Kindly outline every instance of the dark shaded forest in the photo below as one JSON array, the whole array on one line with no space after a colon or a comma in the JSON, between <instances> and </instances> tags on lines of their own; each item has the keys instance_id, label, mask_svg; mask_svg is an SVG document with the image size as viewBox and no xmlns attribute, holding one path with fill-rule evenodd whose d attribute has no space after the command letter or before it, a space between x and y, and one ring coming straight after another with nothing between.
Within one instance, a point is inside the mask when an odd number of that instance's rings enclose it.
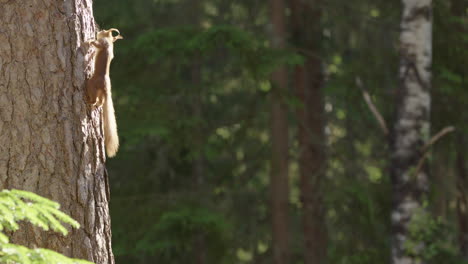
<instances>
[{"instance_id":1,"label":"dark shaded forest","mask_svg":"<svg viewBox=\"0 0 468 264\"><path fill-rule=\"evenodd\" d=\"M107 161L111 193L110 205L114 252L117 263L216 264L226 263L287 264L338 263L342 264L407 263L468 263L468 114L466 110L468 99L468 4L466 0L403 1L371 0L344 1L336 0L167 0L99 1L94 2L94 16L101 28L118 28L125 39L115 44L115 56L111 70L112 86L121 146L118 156Z\"/></svg>"}]
</instances>

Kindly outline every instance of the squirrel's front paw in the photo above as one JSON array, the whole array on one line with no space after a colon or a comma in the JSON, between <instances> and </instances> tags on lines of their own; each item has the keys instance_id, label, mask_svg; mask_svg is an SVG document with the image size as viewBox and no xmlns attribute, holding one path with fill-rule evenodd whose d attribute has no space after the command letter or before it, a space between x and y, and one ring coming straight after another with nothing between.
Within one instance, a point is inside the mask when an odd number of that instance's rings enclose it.
<instances>
[{"instance_id":1,"label":"squirrel's front paw","mask_svg":"<svg viewBox=\"0 0 468 264\"><path fill-rule=\"evenodd\" d=\"M88 95L86 102L87 100L87 103L93 106L95 106L97 103L97 98L95 97L89 97Z\"/></svg>"}]
</instances>

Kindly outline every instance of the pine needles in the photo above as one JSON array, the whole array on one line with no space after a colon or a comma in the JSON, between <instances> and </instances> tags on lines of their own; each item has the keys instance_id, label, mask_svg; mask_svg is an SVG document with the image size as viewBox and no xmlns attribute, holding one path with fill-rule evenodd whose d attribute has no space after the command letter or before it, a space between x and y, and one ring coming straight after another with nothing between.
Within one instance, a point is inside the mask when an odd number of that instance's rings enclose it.
<instances>
[{"instance_id":1,"label":"pine needles","mask_svg":"<svg viewBox=\"0 0 468 264\"><path fill-rule=\"evenodd\" d=\"M51 230L67 236L68 231L64 224L67 224L74 228L79 228L79 223L64 213L60 211L60 204L30 192L18 190L4 190L0 192L0 263L15 264L13 263L30 264L91 264L91 262L69 258L49 249L32 249L19 245L9 243L9 237L3 232L8 231L17 231L19 228L19 222L23 221L28 222L47 231Z\"/></svg>"}]
</instances>

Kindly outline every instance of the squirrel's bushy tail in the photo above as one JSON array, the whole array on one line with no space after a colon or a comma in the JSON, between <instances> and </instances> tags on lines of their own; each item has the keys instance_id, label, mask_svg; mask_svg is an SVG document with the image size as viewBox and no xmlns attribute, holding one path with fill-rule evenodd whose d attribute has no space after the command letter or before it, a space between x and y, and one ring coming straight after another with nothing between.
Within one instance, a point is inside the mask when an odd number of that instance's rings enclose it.
<instances>
[{"instance_id":1,"label":"squirrel's bushy tail","mask_svg":"<svg viewBox=\"0 0 468 264\"><path fill-rule=\"evenodd\" d=\"M112 97L110 91L108 91L103 107L104 128L105 146L108 157L114 157L118 151L119 145L119 140L117 131L117 127L114 108L113 106Z\"/></svg>"}]
</instances>

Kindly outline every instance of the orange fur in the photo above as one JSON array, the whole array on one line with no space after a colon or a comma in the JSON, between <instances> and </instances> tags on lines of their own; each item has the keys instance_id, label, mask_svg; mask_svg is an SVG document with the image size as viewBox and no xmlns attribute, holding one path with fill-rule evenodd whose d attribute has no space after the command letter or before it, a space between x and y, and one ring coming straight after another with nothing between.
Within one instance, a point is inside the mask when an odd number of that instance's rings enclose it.
<instances>
[{"instance_id":1,"label":"orange fur","mask_svg":"<svg viewBox=\"0 0 468 264\"><path fill-rule=\"evenodd\" d=\"M109 157L114 157L118 151L119 143L115 113L113 105L111 89L111 83L109 75L110 64L114 56L113 51L113 43L117 40L123 38L117 29L111 29L98 32L96 40L88 42L97 49L95 56L95 68L93 76L87 81L86 86L88 101L91 105L99 107L99 106L103 106L103 116L105 144L107 155ZM112 34L115 31L120 34L114 37Z\"/></svg>"}]
</instances>

